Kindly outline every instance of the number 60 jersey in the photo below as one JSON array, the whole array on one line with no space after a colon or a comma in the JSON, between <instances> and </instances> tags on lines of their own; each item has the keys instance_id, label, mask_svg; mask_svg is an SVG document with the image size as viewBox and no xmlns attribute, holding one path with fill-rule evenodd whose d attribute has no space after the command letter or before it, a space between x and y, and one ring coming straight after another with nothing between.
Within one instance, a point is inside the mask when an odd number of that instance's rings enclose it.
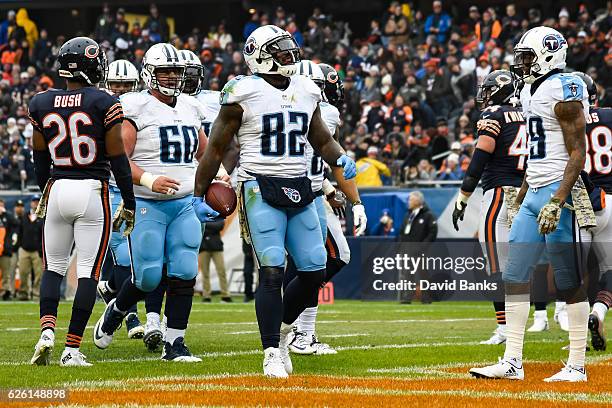
<instances>
[{"instance_id":1,"label":"number 60 jersey","mask_svg":"<svg viewBox=\"0 0 612 408\"><path fill-rule=\"evenodd\" d=\"M147 90L123 94L120 99L123 109L125 120L130 121L137 131L137 136L134 150L130 159L142 169L156 175L161 175L175 179L180 183L180 187L176 195L167 195L153 192L146 187L134 185L135 197L148 199L163 200L180 198L193 193L195 173L197 166L195 155L198 149L198 134L204 116L202 105L192 96L181 94L177 97L174 106L167 105L150 94Z\"/></svg>"},{"instance_id":2,"label":"number 60 jersey","mask_svg":"<svg viewBox=\"0 0 612 408\"><path fill-rule=\"evenodd\" d=\"M284 90L277 89L257 75L236 77L225 85L220 96L222 105L239 104L243 110L242 122L237 136L240 146L240 165L238 173L238 181L253 180L252 174L266 175L289 178L306 176L307 168L305 149L310 122L321 98L321 91L309 78L297 75L291 77L289 86Z\"/></svg>"}]
</instances>

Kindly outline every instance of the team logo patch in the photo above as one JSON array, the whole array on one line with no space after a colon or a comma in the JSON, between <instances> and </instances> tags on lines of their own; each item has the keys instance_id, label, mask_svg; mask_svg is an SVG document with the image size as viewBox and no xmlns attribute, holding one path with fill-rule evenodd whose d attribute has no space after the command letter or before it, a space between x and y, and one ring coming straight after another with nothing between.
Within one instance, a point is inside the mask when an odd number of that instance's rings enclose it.
<instances>
[{"instance_id":1,"label":"team logo patch","mask_svg":"<svg viewBox=\"0 0 612 408\"><path fill-rule=\"evenodd\" d=\"M255 39L251 37L251 38L248 39L244 47L244 54L248 55L252 55L255 51L257 47L257 45Z\"/></svg>"},{"instance_id":2,"label":"team logo patch","mask_svg":"<svg viewBox=\"0 0 612 408\"><path fill-rule=\"evenodd\" d=\"M282 189L285 194L292 202L297 203L301 201L301 197L300 193L296 190L291 188L286 187L282 187Z\"/></svg>"},{"instance_id":3,"label":"team logo patch","mask_svg":"<svg viewBox=\"0 0 612 408\"><path fill-rule=\"evenodd\" d=\"M546 35L543 39L543 46L547 48L547 50L551 52L555 52L562 48L563 45L566 44L566 40L561 36L556 34L548 34L550 35Z\"/></svg>"},{"instance_id":4,"label":"team logo patch","mask_svg":"<svg viewBox=\"0 0 612 408\"><path fill-rule=\"evenodd\" d=\"M145 215L147 213L147 209L146 207L142 207L140 211L142 215Z\"/></svg>"},{"instance_id":5,"label":"team logo patch","mask_svg":"<svg viewBox=\"0 0 612 408\"><path fill-rule=\"evenodd\" d=\"M84 51L85 56L92 59L96 58L99 54L99 47L96 45L92 45L94 44L87 46Z\"/></svg>"},{"instance_id":6,"label":"team logo patch","mask_svg":"<svg viewBox=\"0 0 612 408\"><path fill-rule=\"evenodd\" d=\"M568 85L568 89L569 89L572 96L576 97L578 94L578 85L574 83L572 83Z\"/></svg>"},{"instance_id":7,"label":"team logo patch","mask_svg":"<svg viewBox=\"0 0 612 408\"><path fill-rule=\"evenodd\" d=\"M337 82L338 81L338 77L337 73L330 71L327 75L327 81L332 84Z\"/></svg>"}]
</instances>

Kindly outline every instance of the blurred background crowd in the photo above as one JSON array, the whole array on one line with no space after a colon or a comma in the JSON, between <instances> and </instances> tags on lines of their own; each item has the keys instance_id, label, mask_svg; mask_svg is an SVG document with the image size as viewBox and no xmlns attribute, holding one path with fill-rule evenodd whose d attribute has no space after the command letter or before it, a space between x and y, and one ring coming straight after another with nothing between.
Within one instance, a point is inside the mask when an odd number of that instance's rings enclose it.
<instances>
[{"instance_id":1,"label":"blurred background crowd","mask_svg":"<svg viewBox=\"0 0 612 408\"><path fill-rule=\"evenodd\" d=\"M569 44L568 69L586 72L594 78L600 91L600 104L610 106L612 87L612 3L587 2L575 8L521 8L514 5L452 7L438 0L431 2L390 2L380 17L373 18L368 27L357 30L347 21L342 21L327 13L324 7L315 7L307 19L298 19L292 10L279 6L235 10L246 14L244 26L232 26L229 19L208 27L170 27L171 16L180 8L150 4L146 18L128 21L125 9L104 5L93 26L80 27L77 34L90 36L100 42L109 60L127 58L138 67L147 48L156 42L169 41L179 49L188 48L198 54L206 69L206 82L210 89L218 90L233 76L248 73L240 52L245 39L259 25L276 24L291 32L303 49L303 57L332 64L344 79L345 95L341 141L363 170L357 179L360 186L396 185L421 181L461 180L474 148L474 128L478 115L474 100L478 85L491 70L508 69L513 60L512 47L527 29L540 25L553 26L565 36ZM0 84L0 189L23 189L34 182L31 160L31 126L27 120L27 102L37 91L62 86L54 71L55 56L66 36L61 34L52 38L45 27L40 25L22 8L6 12L0 26L0 61L2 65Z\"/></svg>"}]
</instances>

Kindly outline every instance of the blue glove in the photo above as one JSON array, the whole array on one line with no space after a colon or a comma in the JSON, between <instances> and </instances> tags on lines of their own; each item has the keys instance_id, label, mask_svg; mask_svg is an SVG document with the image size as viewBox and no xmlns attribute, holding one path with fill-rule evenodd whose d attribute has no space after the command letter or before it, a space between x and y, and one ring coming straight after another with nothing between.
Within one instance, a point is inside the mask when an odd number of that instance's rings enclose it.
<instances>
[{"instance_id":1,"label":"blue glove","mask_svg":"<svg viewBox=\"0 0 612 408\"><path fill-rule=\"evenodd\" d=\"M354 161L345 154L337 159L337 165L342 167L344 171L343 174L344 178L347 180L354 178L356 175L356 165Z\"/></svg>"},{"instance_id":2,"label":"blue glove","mask_svg":"<svg viewBox=\"0 0 612 408\"><path fill-rule=\"evenodd\" d=\"M220 214L209 206L205 201L203 197L194 197L192 200L192 204L196 215L200 222L211 222L215 221L220 218Z\"/></svg>"}]
</instances>

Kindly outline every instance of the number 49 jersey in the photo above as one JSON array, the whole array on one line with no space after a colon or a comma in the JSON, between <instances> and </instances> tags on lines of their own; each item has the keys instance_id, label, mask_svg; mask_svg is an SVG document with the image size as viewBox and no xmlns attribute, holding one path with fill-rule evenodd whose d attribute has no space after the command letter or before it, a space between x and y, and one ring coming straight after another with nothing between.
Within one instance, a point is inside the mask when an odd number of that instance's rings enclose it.
<instances>
[{"instance_id":1,"label":"number 49 jersey","mask_svg":"<svg viewBox=\"0 0 612 408\"><path fill-rule=\"evenodd\" d=\"M311 181L312 191L314 192L321 191L324 177L324 162L320 155L316 153L310 143L306 143L306 154L308 170L307 174ZM331 135L334 136L340 123L339 111L336 107L326 102L322 102L319 104L321 117L328 129Z\"/></svg>"},{"instance_id":2,"label":"number 49 jersey","mask_svg":"<svg viewBox=\"0 0 612 408\"><path fill-rule=\"evenodd\" d=\"M579 77L571 73L554 73L538 84L536 89L533 84L527 84L523 87L520 97L529 138L529 156L527 168L527 182L530 187L537 188L549 185L562 179L569 156L565 144L561 127L554 111L556 104L560 102L577 101L582 103L585 119L589 115L588 96L586 85Z\"/></svg>"},{"instance_id":3,"label":"number 49 jersey","mask_svg":"<svg viewBox=\"0 0 612 408\"><path fill-rule=\"evenodd\" d=\"M51 177L55 179L67 178L72 179L87 179L108 180L110 176L110 166L106 151L105 139L106 131L122 121L123 117L122 108L117 98L105 91L92 87L86 87L69 91L67 90L52 89L39 93L32 98L29 107L29 115L32 126L42 134L48 146L53 163Z\"/></svg>"},{"instance_id":4,"label":"number 49 jersey","mask_svg":"<svg viewBox=\"0 0 612 408\"><path fill-rule=\"evenodd\" d=\"M226 84L221 93L220 100L221 105L238 104L243 108L242 122L237 135L240 146L240 166L238 172L238 180L242 181L254 179L253 174L292 178L305 176L307 172L305 149L310 122L321 98L320 89L307 77L296 75L291 77L289 86L285 90L277 89L257 75L236 77Z\"/></svg>"},{"instance_id":5,"label":"number 49 jersey","mask_svg":"<svg viewBox=\"0 0 612 408\"><path fill-rule=\"evenodd\" d=\"M202 105L194 97L183 94L179 95L174 106L168 105L160 101L145 90L140 92L127 93L121 96L125 119L131 122L137 130L136 144L130 160L144 170L156 175L162 175L179 181L180 187L176 195L171 196L154 192L143 186L135 185L134 190L135 196L139 198L162 200L180 198L193 193L195 173L197 165L195 156L199 145L198 133L204 117Z\"/></svg>"},{"instance_id":6,"label":"number 49 jersey","mask_svg":"<svg viewBox=\"0 0 612 408\"><path fill-rule=\"evenodd\" d=\"M483 135L495 139L496 144L492 157L485 167L482 176L482 185L484 191L497 187L508 186L520 187L524 178L526 159L528 153L527 140L523 116L518 108L506 105L502 106L496 105L485 108L477 124L477 133L479 137Z\"/></svg>"},{"instance_id":7,"label":"number 49 jersey","mask_svg":"<svg viewBox=\"0 0 612 408\"><path fill-rule=\"evenodd\" d=\"M586 124L587 150L585 169L589 174L591 179L595 185L604 189L607 194L612 194L612 108L602 108L592 107Z\"/></svg>"}]
</instances>

